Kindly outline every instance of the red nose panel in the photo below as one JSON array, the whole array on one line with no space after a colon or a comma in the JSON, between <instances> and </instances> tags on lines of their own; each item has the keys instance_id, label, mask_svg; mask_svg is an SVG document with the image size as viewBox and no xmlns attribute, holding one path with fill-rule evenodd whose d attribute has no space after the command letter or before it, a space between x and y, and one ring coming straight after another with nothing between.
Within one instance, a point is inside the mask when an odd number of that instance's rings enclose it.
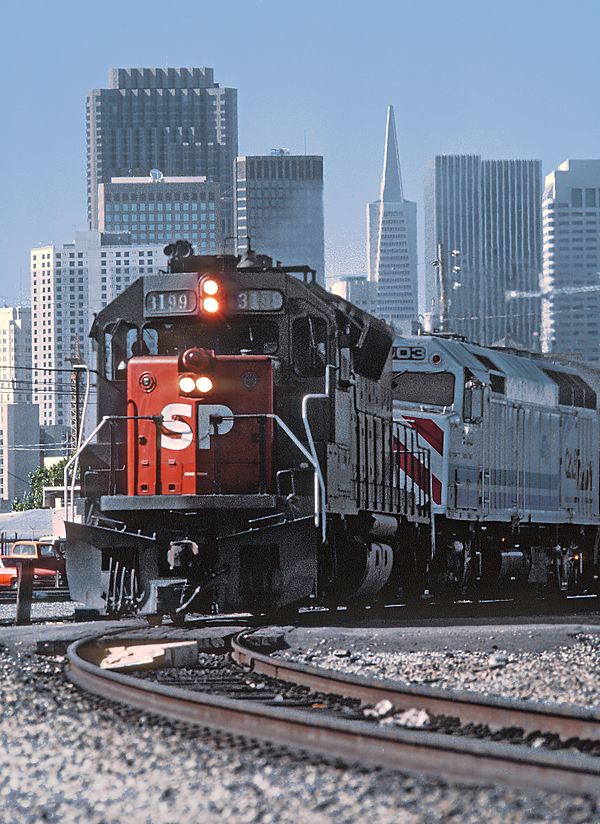
<instances>
[{"instance_id":1,"label":"red nose panel","mask_svg":"<svg viewBox=\"0 0 600 824\"><path fill-rule=\"evenodd\" d=\"M211 370L196 374L188 370L181 371L177 357L165 356L132 358L128 365L128 415L139 418L128 422L128 495L163 494L232 494L266 492L271 490L273 438L273 421L263 416L273 412L273 382L271 361L264 356L215 356ZM200 377L209 378L213 385L210 391L189 390ZM197 384L204 389L208 383L205 379ZM162 421L144 419L160 417Z\"/></svg>"}]
</instances>

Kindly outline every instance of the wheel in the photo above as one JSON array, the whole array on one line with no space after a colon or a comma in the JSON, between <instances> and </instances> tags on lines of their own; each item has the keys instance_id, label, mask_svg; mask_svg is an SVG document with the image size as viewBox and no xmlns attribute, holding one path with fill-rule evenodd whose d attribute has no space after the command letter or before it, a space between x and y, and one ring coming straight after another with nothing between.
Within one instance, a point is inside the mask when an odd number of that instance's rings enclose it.
<instances>
[{"instance_id":1,"label":"wheel","mask_svg":"<svg viewBox=\"0 0 600 824\"><path fill-rule=\"evenodd\" d=\"M16 590L18 584L17 579L16 577L11 579L10 586L11 590Z\"/></svg>"}]
</instances>

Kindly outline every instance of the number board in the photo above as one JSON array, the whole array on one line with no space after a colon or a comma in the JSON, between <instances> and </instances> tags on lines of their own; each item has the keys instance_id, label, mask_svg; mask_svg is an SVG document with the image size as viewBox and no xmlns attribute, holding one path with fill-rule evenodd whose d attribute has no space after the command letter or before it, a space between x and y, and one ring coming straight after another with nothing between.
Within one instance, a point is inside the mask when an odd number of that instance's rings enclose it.
<instances>
[{"instance_id":1,"label":"number board","mask_svg":"<svg viewBox=\"0 0 600 824\"><path fill-rule=\"evenodd\" d=\"M426 355L425 347L421 346L394 346L392 349L392 358L396 360L424 360Z\"/></svg>"},{"instance_id":2,"label":"number board","mask_svg":"<svg viewBox=\"0 0 600 824\"><path fill-rule=\"evenodd\" d=\"M197 308L197 300L194 290L182 289L180 290L149 291L145 296L145 315L150 317L157 316L184 315L195 313Z\"/></svg>"},{"instance_id":3,"label":"number board","mask_svg":"<svg viewBox=\"0 0 600 824\"><path fill-rule=\"evenodd\" d=\"M283 294L277 290L261 289L251 289L247 290L235 292L230 296L230 310L237 312L262 312L277 311L283 308L284 300Z\"/></svg>"}]
</instances>

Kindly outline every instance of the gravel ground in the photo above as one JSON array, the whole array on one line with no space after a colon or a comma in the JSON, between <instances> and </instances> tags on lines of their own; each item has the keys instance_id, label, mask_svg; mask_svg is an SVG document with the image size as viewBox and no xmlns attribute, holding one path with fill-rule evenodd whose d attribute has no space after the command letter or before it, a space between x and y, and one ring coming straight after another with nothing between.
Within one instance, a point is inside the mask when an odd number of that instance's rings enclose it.
<instances>
[{"instance_id":1,"label":"gravel ground","mask_svg":"<svg viewBox=\"0 0 600 824\"><path fill-rule=\"evenodd\" d=\"M469 650L453 644L452 649L436 650L385 651L375 643L366 645L358 639L344 647L334 646L330 640L312 638L312 644L303 648L296 647L278 653L279 657L322 667L370 677L396 680L415 685L424 684L436 687L464 689L508 698L556 703L579 704L585 706L600 706L600 633L579 633L566 645L546 650L524 651L515 650L514 643L508 651L497 644L490 644L488 649Z\"/></svg>"},{"instance_id":2,"label":"gravel ground","mask_svg":"<svg viewBox=\"0 0 600 824\"><path fill-rule=\"evenodd\" d=\"M67 601L63 602L45 603L41 600L37 602L33 601L31 609L31 616L32 620L58 619L69 618L74 615L76 605L72 602ZM0 621L14 621L16 616L16 604L0 604Z\"/></svg>"},{"instance_id":3,"label":"gravel ground","mask_svg":"<svg viewBox=\"0 0 600 824\"><path fill-rule=\"evenodd\" d=\"M377 770L360 770L309 760L250 742L158 720L154 717L114 706L80 692L63 678L64 661L4 650L0 650L0 821L21 824L32 822L163 824L181 821L286 822L319 824L362 821L368 817L379 822L480 822L483 818L495 822L591 822L600 820L600 805L589 798L525 792L498 788L477 789Z\"/></svg>"}]
</instances>

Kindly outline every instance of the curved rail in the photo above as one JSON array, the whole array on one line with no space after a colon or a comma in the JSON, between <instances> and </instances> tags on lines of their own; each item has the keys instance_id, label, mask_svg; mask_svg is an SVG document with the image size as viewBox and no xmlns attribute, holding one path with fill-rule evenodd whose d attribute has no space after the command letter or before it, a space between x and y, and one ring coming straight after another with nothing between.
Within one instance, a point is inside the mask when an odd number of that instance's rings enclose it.
<instances>
[{"instance_id":1,"label":"curved rail","mask_svg":"<svg viewBox=\"0 0 600 824\"><path fill-rule=\"evenodd\" d=\"M551 753L519 746L476 740L438 733L399 729L385 729L374 723L342 720L317 712L258 705L250 700L239 700L160 684L103 669L93 662L98 649L94 639L77 641L68 650L69 676L77 685L102 697L168 718L196 724L354 763L373 765L481 784L501 782L523 787L556 791L597 793L600 786L600 759L577 754ZM262 656L243 647L245 632L235 638L236 657L246 656L244 663L251 662L255 669ZM323 680L319 688L329 692L337 692L339 681ZM279 670L280 676L289 675L290 670L287 665ZM367 700L375 700L374 691Z\"/></svg>"},{"instance_id":2,"label":"curved rail","mask_svg":"<svg viewBox=\"0 0 600 824\"><path fill-rule=\"evenodd\" d=\"M458 716L462 722L502 727L519 727L528 732L554 733L565 739L572 738L600 740L600 711L568 705L552 705L533 702L508 700L464 690L441 689L406 685L397 682L351 675L334 670L302 665L271 657L252 648L247 642L256 629L248 629L239 633L232 641L232 656L237 663L265 676L308 687L313 690L332 693L371 704L387 699L399 710L418 707L436 715Z\"/></svg>"}]
</instances>

